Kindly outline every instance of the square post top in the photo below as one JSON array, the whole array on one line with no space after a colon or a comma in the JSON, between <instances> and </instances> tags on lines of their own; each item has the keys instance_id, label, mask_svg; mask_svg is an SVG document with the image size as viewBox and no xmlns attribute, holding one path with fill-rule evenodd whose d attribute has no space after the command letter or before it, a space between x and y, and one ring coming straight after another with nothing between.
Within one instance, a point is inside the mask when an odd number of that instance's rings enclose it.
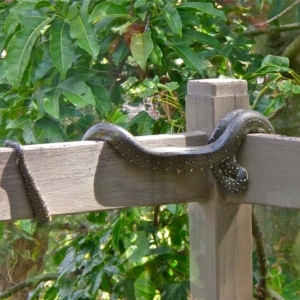
<instances>
[{"instance_id":1,"label":"square post top","mask_svg":"<svg viewBox=\"0 0 300 300\"><path fill-rule=\"evenodd\" d=\"M237 95L243 95L247 94L247 81L243 80L226 78L217 78L211 79L189 80L187 87L187 96L195 96L218 97L222 96L223 97Z\"/></svg>"}]
</instances>

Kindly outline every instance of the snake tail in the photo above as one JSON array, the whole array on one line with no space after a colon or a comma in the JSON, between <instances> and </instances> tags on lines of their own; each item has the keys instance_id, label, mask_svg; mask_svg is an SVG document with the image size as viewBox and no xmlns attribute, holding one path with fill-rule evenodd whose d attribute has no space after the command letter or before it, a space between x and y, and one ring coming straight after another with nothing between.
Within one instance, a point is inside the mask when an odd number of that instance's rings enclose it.
<instances>
[{"instance_id":1,"label":"snake tail","mask_svg":"<svg viewBox=\"0 0 300 300\"><path fill-rule=\"evenodd\" d=\"M39 226L46 224L51 221L51 218L49 210L45 200L34 180L26 163L23 147L18 143L8 140L6 140L4 145L11 148L15 149L17 157L17 164L22 176L25 185L26 191L30 201L32 208L34 216Z\"/></svg>"}]
</instances>

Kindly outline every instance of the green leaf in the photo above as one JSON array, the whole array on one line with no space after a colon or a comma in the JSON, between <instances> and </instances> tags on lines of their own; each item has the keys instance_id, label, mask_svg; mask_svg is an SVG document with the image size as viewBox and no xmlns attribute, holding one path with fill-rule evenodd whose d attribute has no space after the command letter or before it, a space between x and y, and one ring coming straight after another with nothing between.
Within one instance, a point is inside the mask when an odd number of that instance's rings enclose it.
<instances>
[{"instance_id":1,"label":"green leaf","mask_svg":"<svg viewBox=\"0 0 300 300\"><path fill-rule=\"evenodd\" d=\"M132 37L130 47L133 57L142 70L146 70L146 64L147 60L153 49L153 43L151 37L151 32L147 31L148 32L140 33L135 33Z\"/></svg>"},{"instance_id":2,"label":"green leaf","mask_svg":"<svg viewBox=\"0 0 300 300\"><path fill-rule=\"evenodd\" d=\"M75 122L71 123L66 129L66 132L69 138L69 140L76 141L76 140L80 140L89 127L91 127L91 125L95 123L95 119L92 115L88 114L81 117ZM70 116L73 117L74 117L74 115Z\"/></svg>"},{"instance_id":3,"label":"green leaf","mask_svg":"<svg viewBox=\"0 0 300 300\"><path fill-rule=\"evenodd\" d=\"M16 27L19 23L19 15L24 13L26 10L30 9L34 9L34 3L31 3L27 2L25 3L18 3L18 5L10 8L9 14L5 20L4 29L4 33L9 34L14 32Z\"/></svg>"},{"instance_id":4,"label":"green leaf","mask_svg":"<svg viewBox=\"0 0 300 300\"><path fill-rule=\"evenodd\" d=\"M75 262L76 264L75 248L69 248L64 259L61 263L59 268L60 276L61 278L65 273L69 272L74 271L76 267Z\"/></svg>"},{"instance_id":5,"label":"green leaf","mask_svg":"<svg viewBox=\"0 0 300 300\"><path fill-rule=\"evenodd\" d=\"M119 219L114 226L112 231L113 243L114 248L118 253L119 251L119 242L121 238L123 227L124 229L125 223L125 219L120 217Z\"/></svg>"},{"instance_id":6,"label":"green leaf","mask_svg":"<svg viewBox=\"0 0 300 300\"><path fill-rule=\"evenodd\" d=\"M289 66L289 59L286 57L275 56L271 55L267 55L263 60L262 62L262 66L277 66L284 67L288 68Z\"/></svg>"},{"instance_id":7,"label":"green leaf","mask_svg":"<svg viewBox=\"0 0 300 300\"><path fill-rule=\"evenodd\" d=\"M146 232L139 231L135 232L136 238L135 242L136 250L135 248L132 254L128 259L131 262L136 262L140 261L143 257L149 255L150 251L149 246L149 240L148 240Z\"/></svg>"},{"instance_id":8,"label":"green leaf","mask_svg":"<svg viewBox=\"0 0 300 300\"><path fill-rule=\"evenodd\" d=\"M2 238L5 238L4 234L5 232L5 223L4 222L0 222L0 241L4 239Z\"/></svg>"},{"instance_id":9,"label":"green leaf","mask_svg":"<svg viewBox=\"0 0 300 300\"><path fill-rule=\"evenodd\" d=\"M53 117L58 120L60 119L59 103L59 99L60 93L59 89L55 88L54 92L48 93L44 95L43 100L44 104L44 108L47 113Z\"/></svg>"},{"instance_id":10,"label":"green leaf","mask_svg":"<svg viewBox=\"0 0 300 300\"><path fill-rule=\"evenodd\" d=\"M79 107L83 107L89 104L95 105L95 100L92 92L90 88L85 82L81 81L76 81L72 79L74 78L70 78L61 83L58 87L66 97L68 100L74 104Z\"/></svg>"},{"instance_id":11,"label":"green leaf","mask_svg":"<svg viewBox=\"0 0 300 300\"><path fill-rule=\"evenodd\" d=\"M100 49L100 44L97 38L95 30L94 25L88 23L88 17L89 17L87 13L81 10L80 10L79 14L76 15L73 19L68 21L71 28L71 36L79 41L78 42L78 43L81 48L85 50L95 59L99 53Z\"/></svg>"},{"instance_id":12,"label":"green leaf","mask_svg":"<svg viewBox=\"0 0 300 300\"><path fill-rule=\"evenodd\" d=\"M275 112L280 109L286 105L285 99L283 98L281 94L279 94L275 97L271 97L264 95L263 96L259 98L257 102L255 102L255 106L251 108L254 109L262 113L267 116Z\"/></svg>"},{"instance_id":13,"label":"green leaf","mask_svg":"<svg viewBox=\"0 0 300 300\"><path fill-rule=\"evenodd\" d=\"M115 65L118 66L119 66L121 62L125 59L129 51L129 50L124 39L121 39L118 43L116 48L113 54L112 55L112 59Z\"/></svg>"},{"instance_id":14,"label":"green leaf","mask_svg":"<svg viewBox=\"0 0 300 300\"><path fill-rule=\"evenodd\" d=\"M178 205L176 204L169 204L165 206L167 207L166 208L174 215L176 215L176 214L178 210Z\"/></svg>"},{"instance_id":15,"label":"green leaf","mask_svg":"<svg viewBox=\"0 0 300 300\"><path fill-rule=\"evenodd\" d=\"M23 115L12 121L10 121L6 127L6 129L18 128L22 129L26 124L27 123L29 122L30 124L31 116L29 115Z\"/></svg>"},{"instance_id":16,"label":"green leaf","mask_svg":"<svg viewBox=\"0 0 300 300\"><path fill-rule=\"evenodd\" d=\"M60 72L62 79L65 79L66 74L71 64L72 59L71 38L69 33L70 29L68 24L62 20L56 18L52 24L50 48L52 58L54 64Z\"/></svg>"},{"instance_id":17,"label":"green leaf","mask_svg":"<svg viewBox=\"0 0 300 300\"><path fill-rule=\"evenodd\" d=\"M179 86L180 85L176 82L169 82L165 84L164 85L160 83L157 84L157 87L160 88L165 89L163 90L171 91L176 90Z\"/></svg>"},{"instance_id":18,"label":"green leaf","mask_svg":"<svg viewBox=\"0 0 300 300\"><path fill-rule=\"evenodd\" d=\"M190 282L182 282L178 283L173 283L163 286L163 291L162 295L161 300L171 300L175 299L182 300L188 299L189 283Z\"/></svg>"},{"instance_id":19,"label":"green leaf","mask_svg":"<svg viewBox=\"0 0 300 300\"><path fill-rule=\"evenodd\" d=\"M32 97L35 101L35 102L37 109L37 117L36 115L35 120L37 120L45 116L46 113L44 107L44 100L43 102L44 94L49 90L43 90L40 88L38 88L33 95L33 97Z\"/></svg>"},{"instance_id":20,"label":"green leaf","mask_svg":"<svg viewBox=\"0 0 300 300\"><path fill-rule=\"evenodd\" d=\"M147 0L136 0L133 5L135 8L138 8L146 4L147 2Z\"/></svg>"},{"instance_id":21,"label":"green leaf","mask_svg":"<svg viewBox=\"0 0 300 300\"><path fill-rule=\"evenodd\" d=\"M102 117L107 119L113 108L112 105L109 92L102 86L92 84L88 84L91 89L93 94L95 98L95 104L96 108L100 111Z\"/></svg>"},{"instance_id":22,"label":"green leaf","mask_svg":"<svg viewBox=\"0 0 300 300\"><path fill-rule=\"evenodd\" d=\"M33 225L32 227L32 222L29 220L22 220L18 221L18 222L22 230L31 235L33 234L34 230Z\"/></svg>"},{"instance_id":23,"label":"green leaf","mask_svg":"<svg viewBox=\"0 0 300 300\"><path fill-rule=\"evenodd\" d=\"M46 1L41 0L37 1L37 2L34 8L36 9L41 8L47 7L48 9L50 6L50 9L52 5L50 1Z\"/></svg>"},{"instance_id":24,"label":"green leaf","mask_svg":"<svg viewBox=\"0 0 300 300\"><path fill-rule=\"evenodd\" d=\"M223 11L215 9L212 3L196 2L187 2L178 6L178 9L186 9L184 8L191 9L195 9L195 10L203 12L210 15L218 17L225 21L226 21L226 17Z\"/></svg>"},{"instance_id":25,"label":"green leaf","mask_svg":"<svg viewBox=\"0 0 300 300\"><path fill-rule=\"evenodd\" d=\"M292 92L295 94L300 94L300 85L292 85Z\"/></svg>"},{"instance_id":26,"label":"green leaf","mask_svg":"<svg viewBox=\"0 0 300 300\"><path fill-rule=\"evenodd\" d=\"M190 47L186 45L171 45L171 48L173 48L181 59L183 59L184 62L188 68L198 71L198 72L201 76L203 73L202 62L200 59Z\"/></svg>"},{"instance_id":27,"label":"green leaf","mask_svg":"<svg viewBox=\"0 0 300 300\"><path fill-rule=\"evenodd\" d=\"M31 80L35 83L44 81L43 80L42 76L43 78L48 72L50 73L54 67L53 61L50 56L46 57L37 65L37 66L35 70L34 75Z\"/></svg>"},{"instance_id":28,"label":"green leaf","mask_svg":"<svg viewBox=\"0 0 300 300\"><path fill-rule=\"evenodd\" d=\"M19 16L20 21L22 25L22 29L18 32L15 35L8 45L7 54L5 60L6 75L8 82L12 84L16 88L20 83L29 60L32 48L36 39L40 33L45 27L53 18L48 18L41 15L38 11L32 10L26 10L25 14Z\"/></svg>"},{"instance_id":29,"label":"green leaf","mask_svg":"<svg viewBox=\"0 0 300 300\"><path fill-rule=\"evenodd\" d=\"M208 45L215 48L216 49L221 49L222 45L216 38L208 34L189 29L184 29L183 31L183 35L184 37L188 37L201 43L205 45Z\"/></svg>"},{"instance_id":30,"label":"green leaf","mask_svg":"<svg viewBox=\"0 0 300 300\"><path fill-rule=\"evenodd\" d=\"M23 115L12 121L7 124L6 129L13 129L17 128L22 129L23 133L22 137L26 143L26 144L37 143L39 142L36 137L34 130L32 126L31 120L31 116L29 115Z\"/></svg>"},{"instance_id":31,"label":"green leaf","mask_svg":"<svg viewBox=\"0 0 300 300\"><path fill-rule=\"evenodd\" d=\"M120 108L117 108L119 109L114 110L112 114L109 116L108 121L109 121L120 126L124 126L124 123L125 125L127 118L128 120L128 115L124 114Z\"/></svg>"},{"instance_id":32,"label":"green leaf","mask_svg":"<svg viewBox=\"0 0 300 300\"><path fill-rule=\"evenodd\" d=\"M291 90L292 83L291 80L284 80L282 81L278 81L276 85L277 85L279 91L285 93L289 93Z\"/></svg>"},{"instance_id":33,"label":"green leaf","mask_svg":"<svg viewBox=\"0 0 300 300\"><path fill-rule=\"evenodd\" d=\"M103 273L101 272L99 272L94 280L93 286L92 289L92 295L94 295L98 290L101 283L101 281Z\"/></svg>"},{"instance_id":34,"label":"green leaf","mask_svg":"<svg viewBox=\"0 0 300 300\"><path fill-rule=\"evenodd\" d=\"M151 53L149 57L149 60L154 64L155 64L159 66L163 65L162 64L163 53L159 46L155 43L154 44L153 51Z\"/></svg>"},{"instance_id":35,"label":"green leaf","mask_svg":"<svg viewBox=\"0 0 300 300\"><path fill-rule=\"evenodd\" d=\"M149 255L160 255L172 253L172 250L170 246L158 246L157 248L151 249L150 248Z\"/></svg>"},{"instance_id":36,"label":"green leaf","mask_svg":"<svg viewBox=\"0 0 300 300\"><path fill-rule=\"evenodd\" d=\"M110 2L103 2L105 3L101 3L95 7L90 16L88 22L92 22L99 21L105 19L107 20L105 21L110 23L110 22L118 18L128 18L129 16L127 9L124 6L115 4Z\"/></svg>"},{"instance_id":37,"label":"green leaf","mask_svg":"<svg viewBox=\"0 0 300 300\"><path fill-rule=\"evenodd\" d=\"M135 124L139 125L138 126L138 130L137 128L138 135L142 136L143 135L151 135L153 132L153 126L155 122L153 118L151 118L147 112L143 111L142 111L134 117L127 123L124 125L125 129L128 129Z\"/></svg>"},{"instance_id":38,"label":"green leaf","mask_svg":"<svg viewBox=\"0 0 300 300\"><path fill-rule=\"evenodd\" d=\"M97 74L97 71L95 70L80 66L76 67L69 69L67 74L68 80L72 80L71 79L75 81L85 81L89 79Z\"/></svg>"},{"instance_id":39,"label":"green leaf","mask_svg":"<svg viewBox=\"0 0 300 300\"><path fill-rule=\"evenodd\" d=\"M34 131L40 143L48 142L51 143L67 141L68 139L61 126L59 122L54 121L47 118L43 118L34 123Z\"/></svg>"},{"instance_id":40,"label":"green leaf","mask_svg":"<svg viewBox=\"0 0 300 300\"><path fill-rule=\"evenodd\" d=\"M65 18L66 21L69 21L73 19L77 16L78 12L78 4L77 2L73 2L68 8L67 10L67 14Z\"/></svg>"},{"instance_id":41,"label":"green leaf","mask_svg":"<svg viewBox=\"0 0 300 300\"><path fill-rule=\"evenodd\" d=\"M6 35L5 35L0 32L0 50L2 54L2 51L6 41ZM3 72L4 74L4 69L3 64L0 69L0 77L1 79ZM3 61L2 59L1 62Z\"/></svg>"},{"instance_id":42,"label":"green leaf","mask_svg":"<svg viewBox=\"0 0 300 300\"><path fill-rule=\"evenodd\" d=\"M166 19L168 25L172 31L176 34L180 36L182 36L182 24L180 16L176 8L171 5L173 4L169 3L163 8L163 10L162 11L165 19Z\"/></svg>"},{"instance_id":43,"label":"green leaf","mask_svg":"<svg viewBox=\"0 0 300 300\"><path fill-rule=\"evenodd\" d=\"M147 299L152 300L156 293L154 284L152 282L151 283L150 276L147 271L145 271L137 278L134 284L135 296L138 299ZM178 298L173 298L176 299Z\"/></svg>"}]
</instances>

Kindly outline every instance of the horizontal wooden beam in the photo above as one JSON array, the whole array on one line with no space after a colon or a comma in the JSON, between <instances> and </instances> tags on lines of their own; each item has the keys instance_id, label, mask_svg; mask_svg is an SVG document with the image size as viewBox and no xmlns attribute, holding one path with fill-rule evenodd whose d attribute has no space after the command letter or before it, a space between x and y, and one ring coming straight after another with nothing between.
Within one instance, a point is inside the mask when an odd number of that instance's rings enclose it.
<instances>
[{"instance_id":1,"label":"horizontal wooden beam","mask_svg":"<svg viewBox=\"0 0 300 300\"><path fill-rule=\"evenodd\" d=\"M252 134L254 135L248 135L245 142L239 151L238 160L247 170L249 174L249 185L246 191L237 195L230 195L226 193L226 200L231 201L241 201L245 203L266 205L289 208L300 208L300 138L295 138L276 135Z\"/></svg>"},{"instance_id":2,"label":"horizontal wooden beam","mask_svg":"<svg viewBox=\"0 0 300 300\"><path fill-rule=\"evenodd\" d=\"M159 172L141 169L130 164L111 149L109 145L102 142L86 141L80 142L45 144L24 146L27 163L36 182L48 205L51 215L68 214L134 206L141 206L207 200L209 195L205 172L189 173L183 173ZM0 172L1 176L0 191L0 220L11 220L31 218L32 214L31 209L21 177L16 165L16 156L11 148L0 148ZM184 134L149 136L139 138L141 142L148 146L154 147L171 146L198 146L206 143L206 134L199 132Z\"/></svg>"},{"instance_id":3,"label":"horizontal wooden beam","mask_svg":"<svg viewBox=\"0 0 300 300\"><path fill-rule=\"evenodd\" d=\"M30 170L47 202L52 215L68 214L134 206L140 206L201 201L209 200L209 177L206 172L184 173L159 172L142 169L131 165L112 150L109 145L102 142L85 141L79 142L47 144L24 146L26 158ZM300 208L300 139L273 135L254 134L248 136L240 150L237 158L239 163L247 169L249 174L249 185L246 191L240 194L234 195L226 193L219 188L219 193L223 193L229 206L231 202L237 202L292 208ZM32 213L22 180L16 165L15 153L10 148L0 148L0 171L1 175L0 192L0 220L11 220L31 218ZM206 133L198 132L182 134L139 137L140 141L150 147L175 146L199 146L206 143Z\"/></svg>"}]
</instances>

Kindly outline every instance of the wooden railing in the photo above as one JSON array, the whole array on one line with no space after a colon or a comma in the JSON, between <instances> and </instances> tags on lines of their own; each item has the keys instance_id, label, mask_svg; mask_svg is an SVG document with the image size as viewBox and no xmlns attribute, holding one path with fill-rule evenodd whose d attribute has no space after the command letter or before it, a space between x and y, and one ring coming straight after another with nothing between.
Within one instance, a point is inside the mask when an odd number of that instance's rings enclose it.
<instances>
[{"instance_id":1,"label":"wooden railing","mask_svg":"<svg viewBox=\"0 0 300 300\"><path fill-rule=\"evenodd\" d=\"M271 135L254 134L248 136L238 154L238 162L247 168L250 177L248 190L240 194L233 195L226 193L216 186L210 171L177 174L173 173L150 171L134 167L121 158L105 143L91 141L24 146L28 166L46 200L52 215L70 214L127 207L189 202L191 286L192 300L199 299L211 300L252 299L252 285L251 204L270 205L293 208L300 208L300 186L299 182L300 174L300 139ZM229 111L240 108L248 108L247 83L241 80L213 79L189 81L186 99L187 129L190 133L182 134L151 136L138 138L148 146L200 146L206 143L207 137L212 131L219 119ZM15 153L10 149L0 147L0 170L1 174L0 205L0 220L13 220L31 218L32 214L21 177L15 163Z\"/></svg>"}]
</instances>

